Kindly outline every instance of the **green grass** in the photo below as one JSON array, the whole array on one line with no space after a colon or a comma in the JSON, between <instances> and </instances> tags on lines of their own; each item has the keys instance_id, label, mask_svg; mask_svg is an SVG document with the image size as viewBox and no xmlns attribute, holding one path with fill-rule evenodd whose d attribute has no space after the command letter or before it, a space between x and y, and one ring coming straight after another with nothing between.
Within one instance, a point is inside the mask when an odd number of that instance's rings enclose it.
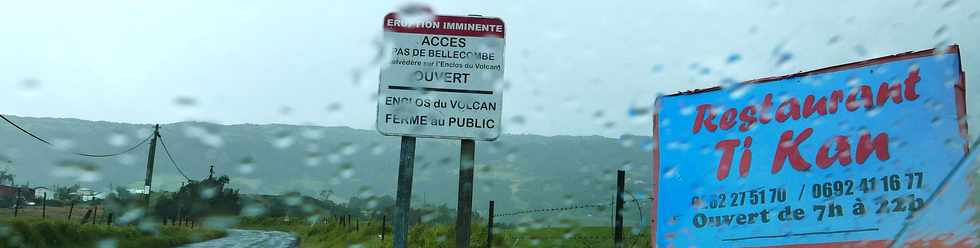
<instances>
[{"instance_id":1,"label":"green grass","mask_svg":"<svg viewBox=\"0 0 980 248\"><path fill-rule=\"evenodd\" d=\"M335 223L310 225L300 220L288 222L272 218L244 219L238 228L287 231L296 234L300 239L300 247L347 247L358 244L362 247L391 247L391 228L389 224L383 242L379 236L381 230L380 223L372 222L361 222L357 230L350 226L346 227ZM493 247L612 247L611 228L605 227L531 228L533 227L509 228L496 228ZM454 225L436 224L421 224L412 226L409 235L409 243L411 247L453 247L455 243L455 234ZM624 231L625 235L625 247L650 247L649 236L649 229L644 228L638 231L638 235L632 235L631 229L627 227ZM470 247L484 247L486 243L486 225L473 225L471 228Z\"/></svg>"},{"instance_id":2,"label":"green grass","mask_svg":"<svg viewBox=\"0 0 980 248\"><path fill-rule=\"evenodd\" d=\"M157 233L153 234L141 231L134 226L116 226L84 224L62 220L44 219L27 217L25 218L19 217L14 219L6 219L0 220L0 247L96 247L100 242L115 243L117 247L134 247L145 248L168 247L207 240L221 237L225 235L224 231L195 228L168 226L161 226L157 228Z\"/></svg>"}]
</instances>

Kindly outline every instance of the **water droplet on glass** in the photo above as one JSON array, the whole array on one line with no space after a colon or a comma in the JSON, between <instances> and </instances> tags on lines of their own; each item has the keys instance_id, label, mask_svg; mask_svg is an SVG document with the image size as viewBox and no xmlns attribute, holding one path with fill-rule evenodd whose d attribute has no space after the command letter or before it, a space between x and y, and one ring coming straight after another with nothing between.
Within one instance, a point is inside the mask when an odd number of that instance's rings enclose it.
<instances>
[{"instance_id":1,"label":"water droplet on glass","mask_svg":"<svg viewBox=\"0 0 980 248\"><path fill-rule=\"evenodd\" d=\"M519 115L511 117L511 122L515 124L522 125L523 125L526 121L525 117L521 115Z\"/></svg>"},{"instance_id":2,"label":"water droplet on glass","mask_svg":"<svg viewBox=\"0 0 980 248\"><path fill-rule=\"evenodd\" d=\"M867 56L868 51L867 50L864 46L859 44L854 47L854 50L857 55L861 57L863 57Z\"/></svg>"},{"instance_id":3,"label":"water droplet on glass","mask_svg":"<svg viewBox=\"0 0 980 248\"><path fill-rule=\"evenodd\" d=\"M948 29L949 28L945 25L941 25L934 33L934 38L938 38L944 35Z\"/></svg>"},{"instance_id":4,"label":"water droplet on glass","mask_svg":"<svg viewBox=\"0 0 980 248\"><path fill-rule=\"evenodd\" d=\"M839 42L841 38L841 36L839 35L835 35L831 37L830 37L827 42L828 45L833 45Z\"/></svg>"},{"instance_id":5,"label":"water droplet on glass","mask_svg":"<svg viewBox=\"0 0 980 248\"><path fill-rule=\"evenodd\" d=\"M654 65L651 69L651 73L655 73L653 74L659 73L664 70L664 65L660 64L656 64L658 65Z\"/></svg>"},{"instance_id":6,"label":"water droplet on glass","mask_svg":"<svg viewBox=\"0 0 980 248\"><path fill-rule=\"evenodd\" d=\"M741 55L737 53L732 53L734 54L730 54L726 59L726 63L728 64L732 64L737 62L741 60L742 56Z\"/></svg>"},{"instance_id":7,"label":"water droplet on glass","mask_svg":"<svg viewBox=\"0 0 980 248\"><path fill-rule=\"evenodd\" d=\"M379 144L374 144L373 146L372 144L371 153L373 155L378 155L382 154L385 150L385 148L383 145Z\"/></svg>"},{"instance_id":8,"label":"water droplet on glass","mask_svg":"<svg viewBox=\"0 0 980 248\"><path fill-rule=\"evenodd\" d=\"M353 177L354 175L354 170L351 168L346 168L341 171L340 176L345 179L349 179Z\"/></svg>"},{"instance_id":9,"label":"water droplet on glass","mask_svg":"<svg viewBox=\"0 0 980 248\"><path fill-rule=\"evenodd\" d=\"M293 110L291 107L287 106L281 106L278 110L278 112L279 114L284 116L289 115L291 114Z\"/></svg>"},{"instance_id":10,"label":"water droplet on glass","mask_svg":"<svg viewBox=\"0 0 980 248\"><path fill-rule=\"evenodd\" d=\"M679 169L676 167L678 166L671 166L667 168L666 167L663 175L665 179L670 179L676 177L679 173Z\"/></svg>"},{"instance_id":11,"label":"water droplet on glass","mask_svg":"<svg viewBox=\"0 0 980 248\"><path fill-rule=\"evenodd\" d=\"M295 140L294 139L288 132L283 131L276 134L276 136L272 143L276 148L280 149L284 149L289 147L293 145Z\"/></svg>"},{"instance_id":12,"label":"water droplet on glass","mask_svg":"<svg viewBox=\"0 0 980 248\"><path fill-rule=\"evenodd\" d=\"M677 141L672 141L667 144L666 148L670 150L686 150L690 149L691 145L688 143Z\"/></svg>"},{"instance_id":13,"label":"water droplet on glass","mask_svg":"<svg viewBox=\"0 0 980 248\"><path fill-rule=\"evenodd\" d=\"M784 53L779 54L776 61L776 66L778 67L782 66L786 63L793 59L793 54L788 52L784 52Z\"/></svg>"},{"instance_id":14,"label":"water droplet on glass","mask_svg":"<svg viewBox=\"0 0 980 248\"><path fill-rule=\"evenodd\" d=\"M330 103L326 108L327 111L330 112L334 112L339 111L342 107L342 105L338 102L332 102L334 103Z\"/></svg>"},{"instance_id":15,"label":"water droplet on glass","mask_svg":"<svg viewBox=\"0 0 980 248\"><path fill-rule=\"evenodd\" d=\"M32 78L28 78L21 81L20 84L21 89L27 91L32 91L36 90L41 87L40 86L40 81L36 79Z\"/></svg>"},{"instance_id":16,"label":"water droplet on glass","mask_svg":"<svg viewBox=\"0 0 980 248\"><path fill-rule=\"evenodd\" d=\"M949 10L952 9L953 5L954 7L958 1L959 0L946 0L941 6L941 8L945 10Z\"/></svg>"},{"instance_id":17,"label":"water droplet on glass","mask_svg":"<svg viewBox=\"0 0 980 248\"><path fill-rule=\"evenodd\" d=\"M645 117L650 113L651 109L650 107L631 105L630 105L628 109L627 113L629 117L637 118L638 117Z\"/></svg>"},{"instance_id":18,"label":"water droplet on glass","mask_svg":"<svg viewBox=\"0 0 980 248\"><path fill-rule=\"evenodd\" d=\"M197 101L195 98L184 96L179 96L174 99L174 104L175 104L180 107L193 107L197 105Z\"/></svg>"},{"instance_id":19,"label":"water droplet on glass","mask_svg":"<svg viewBox=\"0 0 980 248\"><path fill-rule=\"evenodd\" d=\"M129 143L127 136L124 135L120 133L111 133L107 139L108 143L113 146L120 147L125 145Z\"/></svg>"},{"instance_id":20,"label":"water droplet on glass","mask_svg":"<svg viewBox=\"0 0 980 248\"><path fill-rule=\"evenodd\" d=\"M753 84L748 83L744 83L742 84L738 84L733 87L729 94L729 97L734 100L740 99L752 90Z\"/></svg>"}]
</instances>

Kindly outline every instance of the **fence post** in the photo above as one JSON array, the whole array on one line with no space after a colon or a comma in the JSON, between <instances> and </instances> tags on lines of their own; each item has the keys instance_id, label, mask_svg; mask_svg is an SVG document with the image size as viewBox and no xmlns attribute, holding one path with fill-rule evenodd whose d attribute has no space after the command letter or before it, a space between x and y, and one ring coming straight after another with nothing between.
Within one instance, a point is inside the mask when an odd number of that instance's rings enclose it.
<instances>
[{"instance_id":1,"label":"fence post","mask_svg":"<svg viewBox=\"0 0 980 248\"><path fill-rule=\"evenodd\" d=\"M70 207L68 214L68 218L67 216L68 221L70 221L72 216L73 211L75 203L76 202L72 201L71 200Z\"/></svg>"},{"instance_id":2,"label":"fence post","mask_svg":"<svg viewBox=\"0 0 980 248\"><path fill-rule=\"evenodd\" d=\"M110 212L107 217L106 225L109 226L111 225L113 217L113 213Z\"/></svg>"},{"instance_id":3,"label":"fence post","mask_svg":"<svg viewBox=\"0 0 980 248\"><path fill-rule=\"evenodd\" d=\"M97 223L98 211L98 205L95 205L92 217L92 221L91 224L95 224Z\"/></svg>"},{"instance_id":4,"label":"fence post","mask_svg":"<svg viewBox=\"0 0 980 248\"><path fill-rule=\"evenodd\" d=\"M19 211L20 203L20 189L19 186L16 190L15 200L14 213L14 217L17 217Z\"/></svg>"},{"instance_id":5,"label":"fence post","mask_svg":"<svg viewBox=\"0 0 980 248\"><path fill-rule=\"evenodd\" d=\"M87 209L87 210L80 223L82 224L86 224L89 220L90 217L91 219L92 209Z\"/></svg>"},{"instance_id":6,"label":"fence post","mask_svg":"<svg viewBox=\"0 0 980 248\"><path fill-rule=\"evenodd\" d=\"M623 248L623 220L622 211L624 203L623 195L624 191L625 177L625 172L622 170L617 170L617 187L615 207L614 232L614 248Z\"/></svg>"},{"instance_id":7,"label":"fence post","mask_svg":"<svg viewBox=\"0 0 980 248\"><path fill-rule=\"evenodd\" d=\"M386 223L387 219L386 220L386 215L383 215L381 229L381 240L384 240L385 236Z\"/></svg>"},{"instance_id":8,"label":"fence post","mask_svg":"<svg viewBox=\"0 0 980 248\"><path fill-rule=\"evenodd\" d=\"M490 200L492 201L489 201L488 222L487 229L487 242L486 246L487 248L491 248L492 246L493 235L494 211L494 201Z\"/></svg>"},{"instance_id":9,"label":"fence post","mask_svg":"<svg viewBox=\"0 0 980 248\"><path fill-rule=\"evenodd\" d=\"M46 202L47 194L48 193L44 192L42 198L41 203L42 201L42 219L46 219Z\"/></svg>"}]
</instances>

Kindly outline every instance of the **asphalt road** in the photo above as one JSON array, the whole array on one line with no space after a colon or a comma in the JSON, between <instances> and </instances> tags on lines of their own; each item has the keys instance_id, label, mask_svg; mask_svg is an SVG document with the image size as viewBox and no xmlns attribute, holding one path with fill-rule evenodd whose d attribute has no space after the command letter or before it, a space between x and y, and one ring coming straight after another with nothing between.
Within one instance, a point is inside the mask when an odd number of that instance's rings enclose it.
<instances>
[{"instance_id":1,"label":"asphalt road","mask_svg":"<svg viewBox=\"0 0 980 248\"><path fill-rule=\"evenodd\" d=\"M250 230L230 229L227 232L227 236L222 238L181 246L183 248L273 248L290 248L297 247L298 243L298 238L286 232L274 231Z\"/></svg>"}]
</instances>

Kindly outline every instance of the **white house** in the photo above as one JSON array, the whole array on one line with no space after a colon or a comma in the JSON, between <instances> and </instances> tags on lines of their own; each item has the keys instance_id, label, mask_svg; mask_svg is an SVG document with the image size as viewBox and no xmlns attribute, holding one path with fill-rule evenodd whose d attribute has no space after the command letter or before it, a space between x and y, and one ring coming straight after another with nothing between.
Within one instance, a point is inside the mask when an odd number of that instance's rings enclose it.
<instances>
[{"instance_id":1,"label":"white house","mask_svg":"<svg viewBox=\"0 0 980 248\"><path fill-rule=\"evenodd\" d=\"M37 199L53 200L55 197L55 192L52 190L46 187L41 186L43 187L38 187L34 188L34 198Z\"/></svg>"}]
</instances>

